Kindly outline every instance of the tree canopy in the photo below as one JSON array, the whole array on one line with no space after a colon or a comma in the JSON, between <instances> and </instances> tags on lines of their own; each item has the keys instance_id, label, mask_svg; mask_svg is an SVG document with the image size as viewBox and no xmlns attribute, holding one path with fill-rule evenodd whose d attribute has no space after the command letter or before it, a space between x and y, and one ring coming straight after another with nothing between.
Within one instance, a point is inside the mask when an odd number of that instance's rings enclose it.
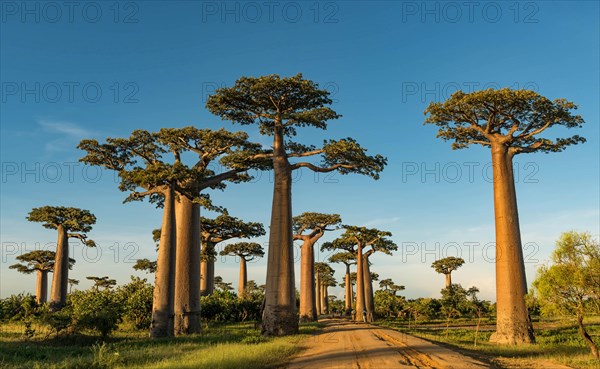
<instances>
[{"instance_id":1,"label":"tree canopy","mask_svg":"<svg viewBox=\"0 0 600 369\"><path fill-rule=\"evenodd\" d=\"M303 78L302 74L282 79L278 74L259 77L240 77L233 87L221 88L209 97L206 105L209 111L225 120L244 125L258 124L261 134L272 136L279 130L286 137L290 138L296 135L296 129L300 127L313 127L321 129L327 129L327 121L341 117L328 106L332 103L327 90L323 90L314 82ZM303 158L317 156L321 157L321 163L305 162L298 162L291 165L291 170L305 167L317 172L330 172L336 170L342 174L359 173L378 179L380 173L388 160L380 155L370 156L366 154L367 150L363 148L351 137L339 140L324 140L321 148L292 141L285 142L285 152L287 158ZM271 149L260 157L265 159L274 157Z\"/></svg>"},{"instance_id":2,"label":"tree canopy","mask_svg":"<svg viewBox=\"0 0 600 369\"><path fill-rule=\"evenodd\" d=\"M32 209L28 215L27 220L33 222L40 222L45 228L52 229L57 229L61 225L66 232L77 232L82 234L73 233L68 235L69 238L79 238L86 246L95 246L94 241L87 239L86 233L91 231L92 227L96 222L96 217L90 211L73 207L51 206L45 206Z\"/></svg>"},{"instance_id":3,"label":"tree canopy","mask_svg":"<svg viewBox=\"0 0 600 369\"><path fill-rule=\"evenodd\" d=\"M9 266L10 269L14 269L21 273L30 274L36 271L46 271L50 272L53 271L55 260L55 252L46 250L36 250L17 256L16 259L21 262ZM76 261L70 257L69 262L69 268L71 268Z\"/></svg>"},{"instance_id":4,"label":"tree canopy","mask_svg":"<svg viewBox=\"0 0 600 369\"><path fill-rule=\"evenodd\" d=\"M489 146L496 143L508 146L512 154L536 152L561 152L568 146L585 142L585 138L575 135L570 137L553 139L537 137L546 129L556 126L567 128L580 128L585 122L581 116L571 114L578 107L574 103L562 98L552 101L531 90L515 90L505 88L498 90L490 89L466 93L458 91L443 103L433 101L424 112L428 115L424 124L433 124L439 127L438 137L453 141L452 149L462 149L474 144Z\"/></svg>"},{"instance_id":5,"label":"tree canopy","mask_svg":"<svg viewBox=\"0 0 600 369\"><path fill-rule=\"evenodd\" d=\"M264 252L263 248L260 244L251 242L237 242L239 243L228 244L220 253L221 256L230 255L235 255L247 261L250 261L256 258L264 256Z\"/></svg>"},{"instance_id":6,"label":"tree canopy","mask_svg":"<svg viewBox=\"0 0 600 369\"><path fill-rule=\"evenodd\" d=\"M446 275L454 271L460 267L464 264L464 259L450 256L436 261L432 263L431 267L438 273Z\"/></svg>"}]
</instances>

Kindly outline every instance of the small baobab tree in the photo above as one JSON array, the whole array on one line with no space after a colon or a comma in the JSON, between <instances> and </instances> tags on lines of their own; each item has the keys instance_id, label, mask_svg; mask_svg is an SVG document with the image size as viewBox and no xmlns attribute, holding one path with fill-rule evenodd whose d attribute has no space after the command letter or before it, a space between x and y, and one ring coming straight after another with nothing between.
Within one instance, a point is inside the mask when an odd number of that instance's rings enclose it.
<instances>
[{"instance_id":1,"label":"small baobab tree","mask_svg":"<svg viewBox=\"0 0 600 369\"><path fill-rule=\"evenodd\" d=\"M28 274L35 272L37 272L36 288L36 301L39 305L45 303L47 300L48 273L53 272L55 261L55 252L44 250L36 250L17 256L16 259L20 262L9 266L10 269L14 269L21 273ZM70 269L75 262L75 260L70 258L69 261L69 267Z\"/></svg>"},{"instance_id":2,"label":"small baobab tree","mask_svg":"<svg viewBox=\"0 0 600 369\"><path fill-rule=\"evenodd\" d=\"M316 301L316 306L317 314L320 315L326 314L326 300L325 289L323 288L326 281L328 281L330 276L333 276L334 272L330 265L324 262L315 262L314 265L315 271Z\"/></svg>"},{"instance_id":3,"label":"small baobab tree","mask_svg":"<svg viewBox=\"0 0 600 369\"><path fill-rule=\"evenodd\" d=\"M240 182L252 179L246 172L254 154L260 150L260 145L247 142L248 135L243 132L230 132L223 129L215 130L186 127L182 128L165 128L153 133L143 130L135 130L129 138L108 138L106 144L100 144L95 140L83 140L78 147L88 152L81 161L117 171L121 179L120 190L131 192L126 201L141 200L146 197L163 207L163 222L161 228L153 303L153 318L150 332L152 337L161 337L176 334L196 333L200 331L200 261L201 257L200 206L207 203L207 195L201 192L210 189L224 189L227 182ZM217 174L211 166L217 161L225 169ZM183 158L195 158L191 163L185 164ZM164 158L170 152L171 158Z\"/></svg>"},{"instance_id":4,"label":"small baobab tree","mask_svg":"<svg viewBox=\"0 0 600 369\"><path fill-rule=\"evenodd\" d=\"M233 290L232 283L226 282L225 282L221 276L215 276L215 286L220 290L224 292Z\"/></svg>"},{"instance_id":5,"label":"small baobab tree","mask_svg":"<svg viewBox=\"0 0 600 369\"><path fill-rule=\"evenodd\" d=\"M153 274L156 272L157 268L157 261L152 261L146 258L142 259L137 259L135 264L131 267L135 270L142 271L144 271L149 274Z\"/></svg>"},{"instance_id":6,"label":"small baobab tree","mask_svg":"<svg viewBox=\"0 0 600 369\"><path fill-rule=\"evenodd\" d=\"M266 234L263 224L258 222L244 222L243 220L230 216L226 211L213 219L201 217L201 237L202 241L201 264L201 276L202 278L200 287L201 295L211 295L214 289L215 263L216 254L215 247L218 243L236 238L252 238L262 236Z\"/></svg>"},{"instance_id":7,"label":"small baobab tree","mask_svg":"<svg viewBox=\"0 0 600 369\"><path fill-rule=\"evenodd\" d=\"M369 264L369 257L373 254L378 251L388 255L397 249L397 245L388 238L392 233L371 228L343 225L346 230L340 237L331 242L324 243L321 249L330 251L337 250L344 250L353 254L357 261L357 267L355 319L362 320L362 314L365 310L368 321L374 321L374 306L372 282L373 281Z\"/></svg>"},{"instance_id":8,"label":"small baobab tree","mask_svg":"<svg viewBox=\"0 0 600 369\"><path fill-rule=\"evenodd\" d=\"M80 280L70 278L68 279L69 289L69 293L73 292L72 291L73 286L79 285Z\"/></svg>"},{"instance_id":9,"label":"small baobab tree","mask_svg":"<svg viewBox=\"0 0 600 369\"><path fill-rule=\"evenodd\" d=\"M302 322L317 321L315 281L314 254L314 246L319 239L328 231L336 230L341 221L340 215L335 214L326 214L311 212L306 212L293 218L293 228L294 232L293 239L302 241L301 251L300 274L300 304L299 308L300 320Z\"/></svg>"},{"instance_id":10,"label":"small baobab tree","mask_svg":"<svg viewBox=\"0 0 600 369\"><path fill-rule=\"evenodd\" d=\"M321 286L320 285L321 291L321 296L322 314L330 314L331 312L329 306L330 297L328 293L328 288L337 286L337 280L333 277L333 273L329 274L325 274L321 276L320 280Z\"/></svg>"},{"instance_id":11,"label":"small baobab tree","mask_svg":"<svg viewBox=\"0 0 600 369\"><path fill-rule=\"evenodd\" d=\"M243 77L237 80L233 87L218 89L207 101L208 110L225 120L244 125L258 125L261 134L274 137L272 149L262 157L271 161L274 172L274 186L269 239L265 301L261 328L264 335L284 335L298 332L298 322L296 311L293 240L292 205L291 199L292 187L292 171L304 168L315 172L322 173L337 171L342 174L359 173L377 179L388 161L380 155L371 156L352 138L325 141L323 146L319 148L290 140L296 135L297 128L310 127L326 129L328 121L341 117L330 107L332 101L327 90L321 88L315 83L299 75L283 78L277 75L258 77ZM290 163L290 159L307 160ZM321 164L315 162L320 156Z\"/></svg>"},{"instance_id":12,"label":"small baobab tree","mask_svg":"<svg viewBox=\"0 0 600 369\"><path fill-rule=\"evenodd\" d=\"M433 262L431 266L437 273L445 275L446 281L445 288L451 288L452 284L451 273L461 267L464 263L464 259L450 256L450 257L443 258Z\"/></svg>"},{"instance_id":13,"label":"small baobab tree","mask_svg":"<svg viewBox=\"0 0 600 369\"><path fill-rule=\"evenodd\" d=\"M350 314L352 310L353 292L353 284L351 281L351 273L350 266L356 264L356 256L352 253L347 251L343 251L335 254L329 257L329 262L334 263L341 263L345 265L345 278L343 284L344 289L345 287L345 313Z\"/></svg>"},{"instance_id":14,"label":"small baobab tree","mask_svg":"<svg viewBox=\"0 0 600 369\"><path fill-rule=\"evenodd\" d=\"M91 231L92 225L96 223L96 218L92 213L87 210L71 207L49 206L32 209L27 218L30 222L41 222L45 228L56 230L58 234L50 300L51 310L57 310L61 308L66 304L66 300L68 287L68 272L70 268L69 247L68 242L69 238L74 238L78 239L85 245L89 247L95 247L95 242L87 238L87 232Z\"/></svg>"},{"instance_id":15,"label":"small baobab tree","mask_svg":"<svg viewBox=\"0 0 600 369\"><path fill-rule=\"evenodd\" d=\"M251 261L264 256L264 251L262 246L258 243L246 242L237 242L239 243L228 244L220 253L221 256L231 255L239 257L240 261L239 281L238 290L238 296L241 300L246 296L247 282L247 262Z\"/></svg>"},{"instance_id":16,"label":"small baobab tree","mask_svg":"<svg viewBox=\"0 0 600 369\"><path fill-rule=\"evenodd\" d=\"M395 296L398 291L401 291L405 289L405 286L395 284L392 279L388 278L380 281L379 282L379 286L385 291L391 293Z\"/></svg>"},{"instance_id":17,"label":"small baobab tree","mask_svg":"<svg viewBox=\"0 0 600 369\"><path fill-rule=\"evenodd\" d=\"M513 157L518 154L539 152L543 153L560 152L569 146L585 142L584 138L577 135L565 138L551 138L539 137L543 132L552 127L569 128L583 127L584 121L582 116L571 114L577 107L574 103L561 98L553 101L530 90L514 90L506 88L498 90L490 89L468 93L457 91L446 102L435 102L430 104L424 112L428 115L424 123L437 125L440 129L437 136L445 140L452 140L452 149L463 149L475 144L490 148L492 156L495 222L496 226L496 283L497 317L496 331L489 340L495 342L515 345L535 342L533 329L525 301L527 289L513 171Z\"/></svg>"},{"instance_id":18,"label":"small baobab tree","mask_svg":"<svg viewBox=\"0 0 600 369\"><path fill-rule=\"evenodd\" d=\"M111 279L107 276L100 277L94 276L88 276L85 278L94 282L94 284L92 287L95 291L99 291L100 288L104 288L104 290L108 290L115 286L117 282L116 281L115 279Z\"/></svg>"}]
</instances>

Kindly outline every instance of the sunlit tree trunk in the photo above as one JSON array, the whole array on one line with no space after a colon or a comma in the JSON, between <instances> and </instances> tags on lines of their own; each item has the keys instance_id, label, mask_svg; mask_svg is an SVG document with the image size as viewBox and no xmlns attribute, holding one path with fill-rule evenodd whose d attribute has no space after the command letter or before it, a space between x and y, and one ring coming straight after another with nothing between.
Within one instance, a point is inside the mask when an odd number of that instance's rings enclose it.
<instances>
[{"instance_id":1,"label":"sunlit tree trunk","mask_svg":"<svg viewBox=\"0 0 600 369\"><path fill-rule=\"evenodd\" d=\"M50 302L52 311L55 311L63 307L66 303L66 299L68 287L69 254L68 234L62 225L57 226L58 236L55 259Z\"/></svg>"},{"instance_id":2,"label":"sunlit tree trunk","mask_svg":"<svg viewBox=\"0 0 600 369\"><path fill-rule=\"evenodd\" d=\"M176 206L177 229L176 234L177 238L176 263L175 302L175 335L198 333L200 332L200 255L201 248L200 231L200 205L184 196L179 196Z\"/></svg>"},{"instance_id":3,"label":"sunlit tree trunk","mask_svg":"<svg viewBox=\"0 0 600 369\"><path fill-rule=\"evenodd\" d=\"M579 314L577 317L578 330L580 335L584 340L588 346L589 346L591 351L594 358L598 359L600 358L600 354L597 346L594 342L591 337L586 330L583 324L583 315Z\"/></svg>"},{"instance_id":4,"label":"sunlit tree trunk","mask_svg":"<svg viewBox=\"0 0 600 369\"><path fill-rule=\"evenodd\" d=\"M246 260L242 257L240 257L240 269L239 276L238 297L241 299L245 297L247 285L247 265Z\"/></svg>"},{"instance_id":5,"label":"sunlit tree trunk","mask_svg":"<svg viewBox=\"0 0 600 369\"><path fill-rule=\"evenodd\" d=\"M356 296L355 319L357 321L362 321L363 317L363 311L366 311L365 302L364 279L363 280L364 268L364 261L362 255L362 246L359 242L357 250L357 263L356 286Z\"/></svg>"},{"instance_id":6,"label":"sunlit tree trunk","mask_svg":"<svg viewBox=\"0 0 600 369\"><path fill-rule=\"evenodd\" d=\"M451 274L452 273L447 273L446 275L445 273L446 287L447 288L451 288L452 283Z\"/></svg>"},{"instance_id":7,"label":"sunlit tree trunk","mask_svg":"<svg viewBox=\"0 0 600 369\"><path fill-rule=\"evenodd\" d=\"M201 260L201 280L200 284L201 296L211 295L214 291L215 262L215 260L211 257L206 260ZM202 246L205 247L205 251L214 250L215 244L211 242L207 242Z\"/></svg>"},{"instance_id":8,"label":"sunlit tree trunk","mask_svg":"<svg viewBox=\"0 0 600 369\"><path fill-rule=\"evenodd\" d=\"M200 292L201 296L207 296L208 294L207 282L208 275L207 277L208 269L208 261L206 260L201 260L201 267L200 265L201 270L200 275L201 273ZM203 247L205 247L204 244Z\"/></svg>"},{"instance_id":9,"label":"sunlit tree trunk","mask_svg":"<svg viewBox=\"0 0 600 369\"><path fill-rule=\"evenodd\" d=\"M316 273L314 281L315 285L315 296L316 314L318 315L322 315L323 313L322 303L321 294L321 287L320 289L321 284L320 277L319 273Z\"/></svg>"},{"instance_id":10,"label":"sunlit tree trunk","mask_svg":"<svg viewBox=\"0 0 600 369\"><path fill-rule=\"evenodd\" d=\"M306 322L315 321L319 318L317 316L315 282L314 263L314 247L312 242L308 239L303 242L301 250L301 264L300 287L300 305L299 310L301 322Z\"/></svg>"},{"instance_id":11,"label":"sunlit tree trunk","mask_svg":"<svg viewBox=\"0 0 600 369\"><path fill-rule=\"evenodd\" d=\"M296 312L296 301L294 279L292 219L292 206L291 191L292 187L291 168L284 150L283 127L276 122L273 147L274 187L269 239L269 244L265 296L265 305L262 318L262 333L266 335L275 335L279 336L298 332L298 320Z\"/></svg>"},{"instance_id":12,"label":"sunlit tree trunk","mask_svg":"<svg viewBox=\"0 0 600 369\"><path fill-rule=\"evenodd\" d=\"M150 337L155 338L173 336L174 332L174 304L175 282L176 252L176 224L174 198L174 193L172 188L166 190L165 193L160 242L158 252L158 256L153 295L152 318L150 333Z\"/></svg>"},{"instance_id":13,"label":"sunlit tree trunk","mask_svg":"<svg viewBox=\"0 0 600 369\"><path fill-rule=\"evenodd\" d=\"M363 256L363 272L364 294L366 314L366 318L368 322L374 322L374 305L373 290L368 257Z\"/></svg>"},{"instance_id":14,"label":"sunlit tree trunk","mask_svg":"<svg viewBox=\"0 0 600 369\"><path fill-rule=\"evenodd\" d=\"M527 287L520 233L517 203L514 180L512 170L512 157L509 153L507 147L495 142L492 146L492 159L494 179L494 201L496 232L496 281L497 323L496 332L491 336L490 341L498 343L511 344L535 343L532 327L525 301Z\"/></svg>"},{"instance_id":15,"label":"sunlit tree trunk","mask_svg":"<svg viewBox=\"0 0 600 369\"><path fill-rule=\"evenodd\" d=\"M326 285L322 285L321 288L321 302L323 314L325 315L329 314L328 303L328 289Z\"/></svg>"},{"instance_id":16,"label":"sunlit tree trunk","mask_svg":"<svg viewBox=\"0 0 600 369\"><path fill-rule=\"evenodd\" d=\"M346 265L345 284L345 306L346 314L350 313L352 309L352 286L350 274L350 265Z\"/></svg>"},{"instance_id":17,"label":"sunlit tree trunk","mask_svg":"<svg viewBox=\"0 0 600 369\"><path fill-rule=\"evenodd\" d=\"M36 293L36 302L41 305L47 301L47 280L48 270L37 270Z\"/></svg>"}]
</instances>

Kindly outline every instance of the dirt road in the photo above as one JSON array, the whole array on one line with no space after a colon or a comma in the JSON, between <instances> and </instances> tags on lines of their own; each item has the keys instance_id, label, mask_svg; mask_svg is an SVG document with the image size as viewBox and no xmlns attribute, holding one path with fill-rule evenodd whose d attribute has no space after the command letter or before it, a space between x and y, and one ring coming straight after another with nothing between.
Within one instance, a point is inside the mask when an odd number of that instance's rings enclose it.
<instances>
[{"instance_id":1,"label":"dirt road","mask_svg":"<svg viewBox=\"0 0 600 369\"><path fill-rule=\"evenodd\" d=\"M356 324L343 320L329 320L323 333L310 339L308 343L308 349L293 359L287 369L316 368L351 368L355 369L412 368L477 369L490 367L486 364L451 350L418 338L395 331L366 324Z\"/></svg>"}]
</instances>

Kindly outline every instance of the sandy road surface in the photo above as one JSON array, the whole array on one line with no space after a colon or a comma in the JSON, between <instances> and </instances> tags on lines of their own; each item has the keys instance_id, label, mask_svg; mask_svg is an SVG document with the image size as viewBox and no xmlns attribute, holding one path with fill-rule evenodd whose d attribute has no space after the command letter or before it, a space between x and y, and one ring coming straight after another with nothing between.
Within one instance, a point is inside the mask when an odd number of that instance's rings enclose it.
<instances>
[{"instance_id":1,"label":"sandy road surface","mask_svg":"<svg viewBox=\"0 0 600 369\"><path fill-rule=\"evenodd\" d=\"M418 368L471 369L490 368L487 364L427 341L392 330L365 324L356 324L341 320L329 320L326 327L322 333L310 339L308 343L308 349L293 359L287 369L345 368L361 369L406 368Z\"/></svg>"}]
</instances>

